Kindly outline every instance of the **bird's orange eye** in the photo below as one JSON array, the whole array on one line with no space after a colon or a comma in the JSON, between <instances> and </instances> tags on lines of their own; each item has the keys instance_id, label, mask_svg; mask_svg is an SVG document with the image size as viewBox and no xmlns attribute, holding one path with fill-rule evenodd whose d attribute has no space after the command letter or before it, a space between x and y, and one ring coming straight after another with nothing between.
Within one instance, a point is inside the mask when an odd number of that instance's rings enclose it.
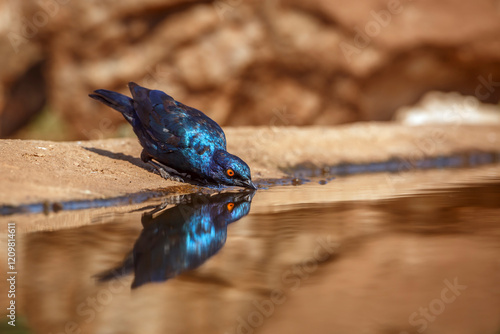
<instances>
[{"instance_id":1,"label":"bird's orange eye","mask_svg":"<svg viewBox=\"0 0 500 334\"><path fill-rule=\"evenodd\" d=\"M235 175L235 173L232 169L228 169L227 171L227 175L231 177Z\"/></svg>"},{"instance_id":2,"label":"bird's orange eye","mask_svg":"<svg viewBox=\"0 0 500 334\"><path fill-rule=\"evenodd\" d=\"M228 203L227 206L228 211L232 211L234 207L234 203Z\"/></svg>"}]
</instances>

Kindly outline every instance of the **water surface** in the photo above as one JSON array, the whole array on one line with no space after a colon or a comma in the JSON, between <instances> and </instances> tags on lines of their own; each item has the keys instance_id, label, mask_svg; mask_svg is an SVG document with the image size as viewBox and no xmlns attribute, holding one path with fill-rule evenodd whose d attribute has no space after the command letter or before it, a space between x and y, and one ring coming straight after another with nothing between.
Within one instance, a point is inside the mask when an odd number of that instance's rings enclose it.
<instances>
[{"instance_id":1,"label":"water surface","mask_svg":"<svg viewBox=\"0 0 500 334\"><path fill-rule=\"evenodd\" d=\"M299 186L277 186L254 193L182 196L175 201L158 199L120 210L92 212L71 226L62 223L78 214L61 212L47 216L25 215L9 217L18 227L42 220L54 230L20 233L19 310L34 333L46 333L317 333L499 333L500 326L500 167L491 166L481 169L416 172L403 175L384 174L341 177L325 182L320 178Z\"/></svg>"}]
</instances>

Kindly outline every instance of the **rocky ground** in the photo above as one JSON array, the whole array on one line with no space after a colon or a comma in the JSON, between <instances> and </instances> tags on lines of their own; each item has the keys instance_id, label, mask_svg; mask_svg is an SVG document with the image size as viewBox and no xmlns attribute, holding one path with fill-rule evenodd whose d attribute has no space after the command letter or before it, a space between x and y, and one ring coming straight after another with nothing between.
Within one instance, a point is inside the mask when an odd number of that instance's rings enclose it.
<instances>
[{"instance_id":1,"label":"rocky ground","mask_svg":"<svg viewBox=\"0 0 500 334\"><path fill-rule=\"evenodd\" d=\"M347 126L296 128L284 127L226 128L229 151L242 157L251 167L254 180L284 177L283 169L303 164L321 167L346 162L354 163L383 161L396 157L413 161L431 156L448 155L458 152L479 150L486 151L498 151L500 142L500 126L445 125L407 126L390 123L362 123ZM0 140L0 183L2 190L0 194L0 205L14 205L52 201L106 198L149 190L165 188L169 191L179 193L193 191L192 186L164 180L139 160L141 148L135 138L72 142L62 142L7 140Z\"/></svg>"},{"instance_id":2,"label":"rocky ground","mask_svg":"<svg viewBox=\"0 0 500 334\"><path fill-rule=\"evenodd\" d=\"M484 102L496 103L500 95L500 26L498 1L482 0L471 2L456 0L434 1L430 0L408 1L366 0L362 2L313 0L274 1L270 2L231 0L203 1L181 0L73 1L51 0L19 2L0 0L0 11L4 14L0 28L0 58L4 66L0 67L0 137L49 138L57 140L96 139L115 137L124 121L119 114L89 99L86 94L98 88L114 89L125 93L128 80L163 90L181 101L205 111L221 125L331 125L356 121L389 120L398 107L413 104L429 90L455 91L475 96ZM15 132L43 110L48 114L46 122L59 124L58 131L41 132L39 124L28 132Z\"/></svg>"}]
</instances>

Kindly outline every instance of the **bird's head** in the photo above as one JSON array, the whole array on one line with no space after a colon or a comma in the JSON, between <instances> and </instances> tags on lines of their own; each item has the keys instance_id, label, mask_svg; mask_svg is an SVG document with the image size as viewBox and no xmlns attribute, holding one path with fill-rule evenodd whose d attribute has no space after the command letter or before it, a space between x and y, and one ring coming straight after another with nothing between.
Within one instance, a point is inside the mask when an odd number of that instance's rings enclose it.
<instances>
[{"instance_id":1,"label":"bird's head","mask_svg":"<svg viewBox=\"0 0 500 334\"><path fill-rule=\"evenodd\" d=\"M250 169L246 163L238 157L222 150L218 150L213 154L212 174L212 178L217 182L221 184L239 186L254 189L258 189L251 180L251 174Z\"/></svg>"},{"instance_id":2,"label":"bird's head","mask_svg":"<svg viewBox=\"0 0 500 334\"><path fill-rule=\"evenodd\" d=\"M256 192L253 190L246 190L237 193L231 192L225 192L213 195L209 200L214 201L210 205L210 214L211 218L217 226L222 223L227 225L240 219L249 213L252 200Z\"/></svg>"}]
</instances>

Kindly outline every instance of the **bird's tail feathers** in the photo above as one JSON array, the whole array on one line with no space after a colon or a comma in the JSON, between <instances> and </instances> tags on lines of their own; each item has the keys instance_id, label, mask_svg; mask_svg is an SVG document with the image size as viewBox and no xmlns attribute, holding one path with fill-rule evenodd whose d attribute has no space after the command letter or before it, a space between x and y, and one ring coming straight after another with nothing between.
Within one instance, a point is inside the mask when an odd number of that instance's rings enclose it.
<instances>
[{"instance_id":1,"label":"bird's tail feathers","mask_svg":"<svg viewBox=\"0 0 500 334\"><path fill-rule=\"evenodd\" d=\"M90 97L122 113L125 118L131 123L134 116L133 100L127 96L119 93L102 89L94 90L93 94L89 94L89 98Z\"/></svg>"}]
</instances>

